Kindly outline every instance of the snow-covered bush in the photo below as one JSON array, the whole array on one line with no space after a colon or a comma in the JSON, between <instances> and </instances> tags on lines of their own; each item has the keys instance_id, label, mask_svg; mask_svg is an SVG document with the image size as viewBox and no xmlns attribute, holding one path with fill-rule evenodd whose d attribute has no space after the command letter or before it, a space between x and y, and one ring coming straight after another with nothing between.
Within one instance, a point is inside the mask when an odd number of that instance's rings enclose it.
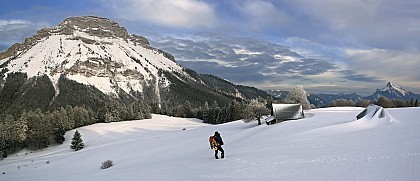
<instances>
[{"instance_id":1,"label":"snow-covered bush","mask_svg":"<svg viewBox=\"0 0 420 181\"><path fill-rule=\"evenodd\" d=\"M307 98L308 97L308 93L304 90L303 86L297 85L299 86L294 87L292 91L290 91L286 98L286 103L300 103L302 106L304 110L309 110L311 107L309 102Z\"/></svg>"},{"instance_id":2,"label":"snow-covered bush","mask_svg":"<svg viewBox=\"0 0 420 181\"><path fill-rule=\"evenodd\" d=\"M113 166L113 161L111 160L107 160L103 162L102 161L101 169L106 169L112 166Z\"/></svg>"},{"instance_id":3,"label":"snow-covered bush","mask_svg":"<svg viewBox=\"0 0 420 181\"><path fill-rule=\"evenodd\" d=\"M255 120L258 120L258 125L261 125L261 116L270 114L270 110L262 103L261 103L256 100L252 100L245 108L243 112L243 117L244 117L243 121L246 123L248 123Z\"/></svg>"}]
</instances>

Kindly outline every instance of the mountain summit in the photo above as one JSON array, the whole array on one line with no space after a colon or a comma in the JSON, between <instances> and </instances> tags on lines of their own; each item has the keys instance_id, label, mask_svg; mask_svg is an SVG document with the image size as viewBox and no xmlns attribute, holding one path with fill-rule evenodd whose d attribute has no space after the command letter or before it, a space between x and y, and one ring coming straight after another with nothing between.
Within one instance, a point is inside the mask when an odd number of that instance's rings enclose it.
<instances>
[{"instance_id":1,"label":"mountain summit","mask_svg":"<svg viewBox=\"0 0 420 181\"><path fill-rule=\"evenodd\" d=\"M415 99L420 97L418 94L413 93L409 91L407 91L396 84L391 82L388 82L384 88L378 88L372 95L367 97L367 99L371 99L372 100L378 99L380 97L385 97L389 99L397 99L406 100Z\"/></svg>"},{"instance_id":2,"label":"mountain summit","mask_svg":"<svg viewBox=\"0 0 420 181\"><path fill-rule=\"evenodd\" d=\"M377 91L382 92L388 92L386 93L397 95L403 97L410 92L407 92L407 91L403 89L399 86L391 82L388 82L385 87Z\"/></svg>"}]
</instances>

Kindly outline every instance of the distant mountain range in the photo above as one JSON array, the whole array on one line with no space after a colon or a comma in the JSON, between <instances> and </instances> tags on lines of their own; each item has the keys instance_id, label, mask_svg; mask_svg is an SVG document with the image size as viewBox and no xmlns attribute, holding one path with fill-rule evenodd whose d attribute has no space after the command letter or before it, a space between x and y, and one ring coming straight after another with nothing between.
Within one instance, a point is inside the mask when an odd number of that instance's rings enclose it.
<instances>
[{"instance_id":1,"label":"distant mountain range","mask_svg":"<svg viewBox=\"0 0 420 181\"><path fill-rule=\"evenodd\" d=\"M384 88L377 88L375 92L371 95L367 96L362 96L355 93L347 94L318 94L310 93L308 97L309 102L317 106L325 105L329 105L333 101L339 100L341 99L350 100L354 102L359 102L357 101L361 99L370 100L376 100L381 97L384 97L389 99L406 100L416 99L420 99L420 94L416 94L406 90L395 84L389 81ZM281 90L268 90L267 93L277 98L285 98L289 91Z\"/></svg>"},{"instance_id":2,"label":"distant mountain range","mask_svg":"<svg viewBox=\"0 0 420 181\"><path fill-rule=\"evenodd\" d=\"M407 91L399 86L391 82L388 82L386 86L384 88L380 89L379 88L371 95L363 98L370 100L375 100L382 96L387 98L390 99L399 99L403 100L418 99L420 98L420 95L409 91Z\"/></svg>"}]
</instances>

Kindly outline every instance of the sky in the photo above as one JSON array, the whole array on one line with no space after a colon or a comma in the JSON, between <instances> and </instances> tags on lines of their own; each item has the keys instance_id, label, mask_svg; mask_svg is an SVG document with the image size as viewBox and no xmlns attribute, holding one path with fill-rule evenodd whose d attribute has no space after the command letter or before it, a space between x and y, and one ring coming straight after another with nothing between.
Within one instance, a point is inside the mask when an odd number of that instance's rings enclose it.
<instances>
[{"instance_id":1,"label":"sky","mask_svg":"<svg viewBox=\"0 0 420 181\"><path fill-rule=\"evenodd\" d=\"M420 93L420 6L420 0L301 0L227 0L221 1L207 0L56 0L0 0L0 51L17 42L23 42L25 38L33 35L41 28L55 26L67 17L91 15L105 17L117 22L131 34L142 35L149 39L152 45L174 55L178 63L201 73L213 74L237 84L253 86L262 89L274 89L289 90L297 85L303 85L308 92L319 93L350 93L355 92L362 95L372 94L376 88L382 88L390 81L414 93Z\"/></svg>"}]
</instances>

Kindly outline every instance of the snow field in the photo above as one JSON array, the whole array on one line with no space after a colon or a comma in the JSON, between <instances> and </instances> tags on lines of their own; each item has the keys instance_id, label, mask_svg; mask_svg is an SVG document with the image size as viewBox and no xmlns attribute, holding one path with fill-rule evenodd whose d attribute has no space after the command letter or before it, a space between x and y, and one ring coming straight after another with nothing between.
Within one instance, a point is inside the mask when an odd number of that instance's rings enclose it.
<instances>
[{"instance_id":1,"label":"snow field","mask_svg":"<svg viewBox=\"0 0 420 181\"><path fill-rule=\"evenodd\" d=\"M66 134L66 142L62 145L52 146L44 150L25 155L26 150L0 161L0 172L6 172L0 176L0 180L170 180L215 180L219 179L232 180L417 180L420 176L420 124L418 120L420 108L384 109L393 118L389 124L376 124L375 122L387 121L386 117L356 120L356 115L364 110L362 108L334 108L316 109L306 112L308 118L269 125L256 126L257 122L246 124L242 120L219 125L202 124L200 120L169 117L160 115L153 115L153 119L112 123L96 124L76 129L81 132L86 148L76 152L69 148L74 129ZM209 149L208 137L216 130L220 132L225 144L226 159L216 160L213 157L214 152ZM100 169L101 163L106 160L112 160L115 166L104 170Z\"/></svg>"}]
</instances>

